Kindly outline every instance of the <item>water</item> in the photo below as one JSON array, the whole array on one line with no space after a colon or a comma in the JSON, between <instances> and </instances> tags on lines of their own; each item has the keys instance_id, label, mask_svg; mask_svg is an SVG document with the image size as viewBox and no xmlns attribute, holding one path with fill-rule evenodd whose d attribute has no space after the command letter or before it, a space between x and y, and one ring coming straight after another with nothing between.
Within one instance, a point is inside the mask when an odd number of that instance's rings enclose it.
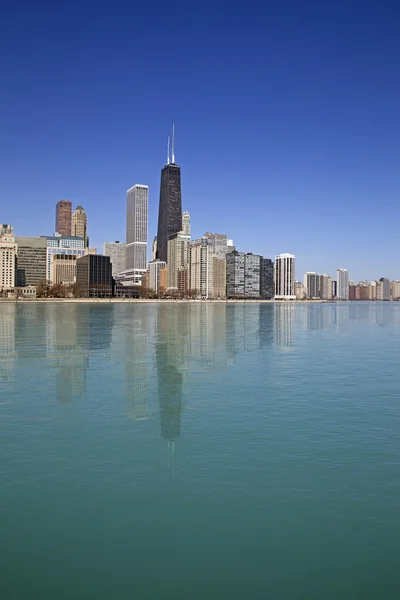
<instances>
[{"instance_id":1,"label":"water","mask_svg":"<svg viewBox=\"0 0 400 600\"><path fill-rule=\"evenodd\" d=\"M0 378L1 452L0 475L1 561L0 596L3 600L213 598L345 599L398 598L398 547L400 532L400 304L283 305L247 304L53 304L1 303L0 308Z\"/></svg>"}]
</instances>

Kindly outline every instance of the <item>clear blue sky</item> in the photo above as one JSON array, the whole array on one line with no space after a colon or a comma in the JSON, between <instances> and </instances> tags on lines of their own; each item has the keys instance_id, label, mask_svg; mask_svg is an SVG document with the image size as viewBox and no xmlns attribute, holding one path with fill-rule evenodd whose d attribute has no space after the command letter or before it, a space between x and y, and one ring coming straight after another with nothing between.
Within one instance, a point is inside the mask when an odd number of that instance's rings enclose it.
<instances>
[{"instance_id":1,"label":"clear blue sky","mask_svg":"<svg viewBox=\"0 0 400 600\"><path fill-rule=\"evenodd\" d=\"M54 229L55 203L62 198L84 206L88 214L91 245L101 248L104 240L125 239L125 191L135 183L149 184L149 242L156 232L160 170L166 159L166 142L173 118L176 125L176 158L182 169L183 208L190 210L194 237L208 230L227 233L241 250L272 256L282 252L295 252L297 279L307 270L334 273L337 267L350 268L351 278L400 277L399 242L400 204L400 41L399 28L400 8L397 2L301 2L297 0L233 4L218 2L68 2L3 0L0 18L0 221L12 223L17 235L51 234Z\"/></svg>"}]
</instances>

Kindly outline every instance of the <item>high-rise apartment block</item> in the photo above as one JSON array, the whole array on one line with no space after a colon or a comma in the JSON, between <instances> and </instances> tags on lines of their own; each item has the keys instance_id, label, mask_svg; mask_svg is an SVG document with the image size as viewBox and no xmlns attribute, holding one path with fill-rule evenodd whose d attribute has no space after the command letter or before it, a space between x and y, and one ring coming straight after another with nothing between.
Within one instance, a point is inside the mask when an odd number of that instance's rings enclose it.
<instances>
[{"instance_id":1,"label":"high-rise apartment block","mask_svg":"<svg viewBox=\"0 0 400 600\"><path fill-rule=\"evenodd\" d=\"M313 272L307 272L304 277L304 285L306 289L306 294L309 299L315 299L320 298L320 277L317 273Z\"/></svg>"},{"instance_id":2,"label":"high-rise apartment block","mask_svg":"<svg viewBox=\"0 0 400 600\"><path fill-rule=\"evenodd\" d=\"M113 242L105 242L103 248L103 254L110 257L110 261L112 265L112 274L114 278L121 274L126 268L126 247L125 243L118 241Z\"/></svg>"},{"instance_id":3,"label":"high-rise apartment block","mask_svg":"<svg viewBox=\"0 0 400 600\"><path fill-rule=\"evenodd\" d=\"M303 282L296 281L295 284L295 291L296 299L299 300L304 300L306 296L306 289Z\"/></svg>"},{"instance_id":4,"label":"high-rise apartment block","mask_svg":"<svg viewBox=\"0 0 400 600\"><path fill-rule=\"evenodd\" d=\"M253 298L255 299L260 297L261 283L261 277L262 257L251 253L246 253L234 251L226 254L226 293L228 298Z\"/></svg>"},{"instance_id":5,"label":"high-rise apartment block","mask_svg":"<svg viewBox=\"0 0 400 600\"><path fill-rule=\"evenodd\" d=\"M225 259L227 252L227 235L217 233L213 234L209 232L205 233L205 234L212 248L213 253L217 258L221 258Z\"/></svg>"},{"instance_id":6,"label":"high-rise apartment block","mask_svg":"<svg viewBox=\"0 0 400 600\"><path fill-rule=\"evenodd\" d=\"M190 213L187 211L185 211L182 216L182 231L184 235L191 236L191 226Z\"/></svg>"},{"instance_id":7,"label":"high-rise apartment block","mask_svg":"<svg viewBox=\"0 0 400 600\"><path fill-rule=\"evenodd\" d=\"M268 258L261 257L260 266L260 298L268 300L274 298L274 264L272 260Z\"/></svg>"},{"instance_id":8,"label":"high-rise apartment block","mask_svg":"<svg viewBox=\"0 0 400 600\"><path fill-rule=\"evenodd\" d=\"M88 247L89 243L87 231L87 216L85 211L82 206L78 206L75 210L72 215L72 236L84 238L85 242L85 247Z\"/></svg>"},{"instance_id":9,"label":"high-rise apartment block","mask_svg":"<svg viewBox=\"0 0 400 600\"><path fill-rule=\"evenodd\" d=\"M226 299L226 259L218 257L214 255L212 259L213 264L212 269L213 273L212 274L213 279L212 288L212 298L217 299Z\"/></svg>"},{"instance_id":10,"label":"high-rise apartment block","mask_svg":"<svg viewBox=\"0 0 400 600\"><path fill-rule=\"evenodd\" d=\"M295 256L287 253L286 254L282 254L275 257L275 275L274 279L275 283L275 299L280 300L296 300L295 291Z\"/></svg>"},{"instance_id":11,"label":"high-rise apartment block","mask_svg":"<svg viewBox=\"0 0 400 600\"><path fill-rule=\"evenodd\" d=\"M175 163L174 140L174 135L173 133L172 148L172 154L171 159L168 151L167 164L162 168L161 175L159 205L157 240L157 258L168 264L168 238L182 230L182 210L181 187L181 178L180 167Z\"/></svg>"},{"instance_id":12,"label":"high-rise apartment block","mask_svg":"<svg viewBox=\"0 0 400 600\"><path fill-rule=\"evenodd\" d=\"M16 275L16 286L36 285L40 282L46 280L46 271L47 241L45 237L34 237L16 236L15 240L18 246L17 266Z\"/></svg>"},{"instance_id":13,"label":"high-rise apartment block","mask_svg":"<svg viewBox=\"0 0 400 600\"><path fill-rule=\"evenodd\" d=\"M384 278L382 277L376 283L376 299L379 301L386 301L390 300L390 282L388 278Z\"/></svg>"},{"instance_id":14,"label":"high-rise apartment block","mask_svg":"<svg viewBox=\"0 0 400 600\"><path fill-rule=\"evenodd\" d=\"M0 291L9 290L14 289L16 281L16 264L18 247L15 240L13 228L7 224L0 224Z\"/></svg>"},{"instance_id":15,"label":"high-rise apartment block","mask_svg":"<svg viewBox=\"0 0 400 600\"><path fill-rule=\"evenodd\" d=\"M320 275L319 284L320 298L326 300L330 300L333 296L333 292L332 277L328 275L324 274Z\"/></svg>"},{"instance_id":16,"label":"high-rise apartment block","mask_svg":"<svg viewBox=\"0 0 400 600\"><path fill-rule=\"evenodd\" d=\"M349 299L349 272L347 269L343 269L339 268L341 269L337 269L337 300L348 301Z\"/></svg>"},{"instance_id":17,"label":"high-rise apartment block","mask_svg":"<svg viewBox=\"0 0 400 600\"><path fill-rule=\"evenodd\" d=\"M148 186L136 184L127 191L127 211L126 234L126 271L133 275L133 284L141 285L142 278L147 269L148 220Z\"/></svg>"},{"instance_id":18,"label":"high-rise apartment block","mask_svg":"<svg viewBox=\"0 0 400 600\"><path fill-rule=\"evenodd\" d=\"M160 282L160 274L161 270L165 269L166 265L165 261L154 260L149 263L149 287L153 290L158 293L161 287L163 287Z\"/></svg>"},{"instance_id":19,"label":"high-rise apartment block","mask_svg":"<svg viewBox=\"0 0 400 600\"><path fill-rule=\"evenodd\" d=\"M189 262L189 252L190 236L183 233L182 231L171 236L168 241L168 288L174 289L178 289L178 269L182 268L188 268Z\"/></svg>"},{"instance_id":20,"label":"high-rise apartment block","mask_svg":"<svg viewBox=\"0 0 400 600\"><path fill-rule=\"evenodd\" d=\"M198 291L200 296L204 298L212 298L213 282L213 254L212 249L208 242L207 238L203 236L202 238L195 240L190 243L189 258L190 256L190 289Z\"/></svg>"},{"instance_id":21,"label":"high-rise apartment block","mask_svg":"<svg viewBox=\"0 0 400 600\"><path fill-rule=\"evenodd\" d=\"M56 215L55 232L62 236L71 236L72 232L72 203L67 200L60 200L56 206Z\"/></svg>"},{"instance_id":22,"label":"high-rise apartment block","mask_svg":"<svg viewBox=\"0 0 400 600\"><path fill-rule=\"evenodd\" d=\"M90 255L88 254L77 259L76 264L76 281L79 285L80 293L83 297L112 297L113 291L113 287L112 268L109 256L99 255Z\"/></svg>"},{"instance_id":23,"label":"high-rise apartment block","mask_svg":"<svg viewBox=\"0 0 400 600\"><path fill-rule=\"evenodd\" d=\"M391 282L391 296L393 300L399 300L400 298L400 281L396 280Z\"/></svg>"}]
</instances>

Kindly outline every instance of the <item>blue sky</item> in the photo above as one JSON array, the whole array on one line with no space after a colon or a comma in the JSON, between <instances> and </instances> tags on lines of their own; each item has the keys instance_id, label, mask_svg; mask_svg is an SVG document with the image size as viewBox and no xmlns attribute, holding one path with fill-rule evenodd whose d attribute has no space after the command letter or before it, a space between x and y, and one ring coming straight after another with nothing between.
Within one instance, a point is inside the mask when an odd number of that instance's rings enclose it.
<instances>
[{"instance_id":1,"label":"blue sky","mask_svg":"<svg viewBox=\"0 0 400 600\"><path fill-rule=\"evenodd\" d=\"M229 234L239 249L271 256L283 252L295 252L297 279L307 270L334 274L337 267L347 267L355 279L386 276L400 279L399 240L400 196L400 68L399 8L396 2L309 2L289 1L258 3L141 3L133 2L93 3L3 0L0 22L0 221L12 223L17 235L40 235L53 233L56 201L63 198L84 206L88 213L90 242L101 249L103 241L125 238L125 193L135 183L149 184L149 242L156 232L160 170L166 159L166 141L174 118L176 126L176 158L182 169L183 208L191 212L194 237L211 230Z\"/></svg>"}]
</instances>

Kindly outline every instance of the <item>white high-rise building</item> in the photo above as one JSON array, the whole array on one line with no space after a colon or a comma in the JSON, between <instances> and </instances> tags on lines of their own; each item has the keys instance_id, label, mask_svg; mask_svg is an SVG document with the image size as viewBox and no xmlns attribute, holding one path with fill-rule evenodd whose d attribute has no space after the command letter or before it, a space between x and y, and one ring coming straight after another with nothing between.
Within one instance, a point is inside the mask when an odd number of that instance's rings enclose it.
<instances>
[{"instance_id":1,"label":"white high-rise building","mask_svg":"<svg viewBox=\"0 0 400 600\"><path fill-rule=\"evenodd\" d=\"M291 254L282 254L275 257L274 273L275 287L275 299L280 300L296 300L295 289L295 256Z\"/></svg>"},{"instance_id":2,"label":"white high-rise building","mask_svg":"<svg viewBox=\"0 0 400 600\"><path fill-rule=\"evenodd\" d=\"M207 239L204 235L202 238L192 241L189 247L190 273L190 283L189 285L191 290L197 290L202 297L207 298L212 297L213 289L213 255L212 248L209 244Z\"/></svg>"},{"instance_id":3,"label":"white high-rise building","mask_svg":"<svg viewBox=\"0 0 400 600\"><path fill-rule=\"evenodd\" d=\"M349 272L347 269L343 269L339 268L337 271L337 299L347 301L349 300Z\"/></svg>"},{"instance_id":4,"label":"white high-rise building","mask_svg":"<svg viewBox=\"0 0 400 600\"><path fill-rule=\"evenodd\" d=\"M13 289L15 286L15 279L16 273L15 271L17 252L18 247L15 241L13 228L9 225L4 224L0 224L0 291Z\"/></svg>"},{"instance_id":5,"label":"white high-rise building","mask_svg":"<svg viewBox=\"0 0 400 600\"><path fill-rule=\"evenodd\" d=\"M126 234L126 273L134 284L140 285L147 268L148 221L148 186L136 184L127 191L127 211Z\"/></svg>"},{"instance_id":6,"label":"white high-rise building","mask_svg":"<svg viewBox=\"0 0 400 600\"><path fill-rule=\"evenodd\" d=\"M103 254L110 257L110 261L112 265L112 275L114 278L116 277L125 270L126 260L126 247L125 243L118 241L113 242L105 242L103 249Z\"/></svg>"},{"instance_id":7,"label":"white high-rise building","mask_svg":"<svg viewBox=\"0 0 400 600\"><path fill-rule=\"evenodd\" d=\"M159 292L160 286L160 271L166 267L166 263L157 259L150 262L149 265L149 287L156 292Z\"/></svg>"},{"instance_id":8,"label":"white high-rise building","mask_svg":"<svg viewBox=\"0 0 400 600\"><path fill-rule=\"evenodd\" d=\"M182 215L182 231L184 235L190 236L191 234L191 226L190 213L186 210Z\"/></svg>"}]
</instances>

